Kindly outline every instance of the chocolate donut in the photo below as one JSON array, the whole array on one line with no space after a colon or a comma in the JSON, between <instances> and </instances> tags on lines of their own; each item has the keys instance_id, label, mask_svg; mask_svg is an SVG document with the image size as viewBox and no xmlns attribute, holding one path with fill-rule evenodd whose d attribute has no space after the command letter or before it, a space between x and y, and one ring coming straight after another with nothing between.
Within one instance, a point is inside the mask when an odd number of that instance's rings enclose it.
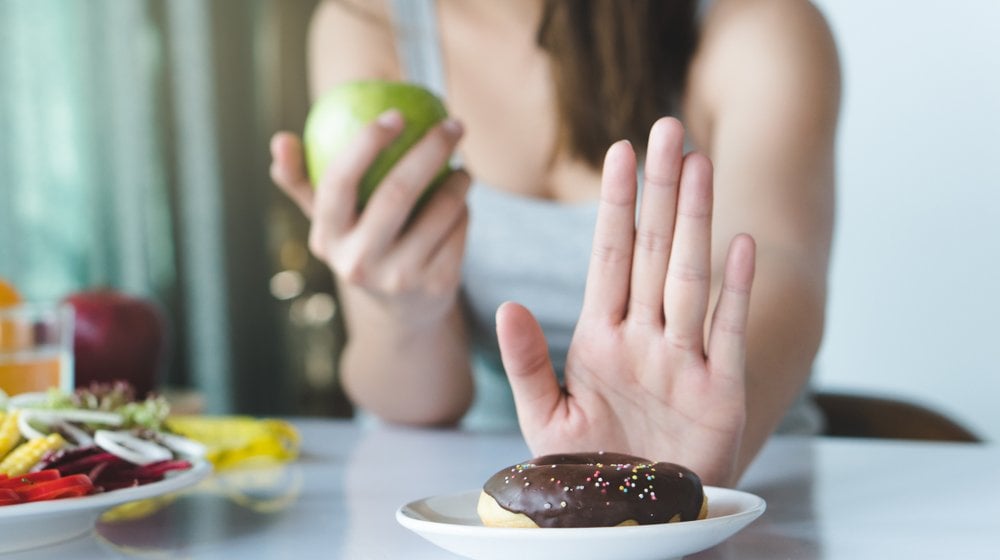
<instances>
[{"instance_id":1,"label":"chocolate donut","mask_svg":"<svg viewBox=\"0 0 1000 560\"><path fill-rule=\"evenodd\" d=\"M656 462L626 454L597 452L547 455L508 467L496 473L486 482L480 495L477 511L484 525L502 527L603 527L623 525L650 524L703 519L707 512L707 501L700 478L687 468L672 463Z\"/></svg>"}]
</instances>

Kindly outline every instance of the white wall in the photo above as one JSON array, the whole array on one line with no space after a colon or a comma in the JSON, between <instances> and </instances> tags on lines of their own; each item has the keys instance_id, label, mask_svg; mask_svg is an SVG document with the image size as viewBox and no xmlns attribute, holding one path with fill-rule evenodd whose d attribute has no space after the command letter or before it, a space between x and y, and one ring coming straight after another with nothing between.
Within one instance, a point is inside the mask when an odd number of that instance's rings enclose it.
<instances>
[{"instance_id":1,"label":"white wall","mask_svg":"<svg viewBox=\"0 0 1000 560\"><path fill-rule=\"evenodd\" d=\"M842 58L845 92L838 150L838 209L827 332L817 365L817 383L820 388L850 389L901 396L931 405L958 418L986 438L1000 442L1000 60L1000 2L993 0L816 0L835 32Z\"/></svg>"}]
</instances>

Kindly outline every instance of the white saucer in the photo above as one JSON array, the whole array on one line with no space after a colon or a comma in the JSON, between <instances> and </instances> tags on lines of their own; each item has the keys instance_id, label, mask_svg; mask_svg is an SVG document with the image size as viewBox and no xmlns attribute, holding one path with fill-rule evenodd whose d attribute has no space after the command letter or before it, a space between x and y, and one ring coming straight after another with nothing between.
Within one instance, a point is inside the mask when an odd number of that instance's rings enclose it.
<instances>
[{"instance_id":1,"label":"white saucer","mask_svg":"<svg viewBox=\"0 0 1000 560\"><path fill-rule=\"evenodd\" d=\"M605 560L611 558L622 560L663 560L667 558L679 558L711 547L725 540L752 522L765 511L765 500L755 495L725 488L705 487L709 505L707 518L703 520L664 524L599 528L554 528L540 529L494 528L483 526L475 512L480 490L421 499L402 506L395 515L399 523L440 547L454 553L476 560L522 560L562 558Z\"/></svg>"}]
</instances>

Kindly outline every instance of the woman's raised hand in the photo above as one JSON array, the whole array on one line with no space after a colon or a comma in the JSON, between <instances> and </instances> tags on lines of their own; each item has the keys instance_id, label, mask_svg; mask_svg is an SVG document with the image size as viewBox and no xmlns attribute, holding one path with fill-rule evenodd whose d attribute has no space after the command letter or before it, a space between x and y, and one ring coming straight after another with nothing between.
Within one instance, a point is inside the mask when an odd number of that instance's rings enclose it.
<instances>
[{"instance_id":1,"label":"woman's raised hand","mask_svg":"<svg viewBox=\"0 0 1000 560\"><path fill-rule=\"evenodd\" d=\"M556 380L540 326L525 307L507 302L497 311L497 329L503 362L511 384L522 431L533 454L588 450L623 451L657 460L679 463L697 472L708 485L734 485L737 458L746 416L745 383L746 329L756 245L748 235L735 236L729 247L720 296L706 333L705 325L710 303L711 266L712 166L702 154L683 155L684 131L677 119L663 118L650 129L641 206L637 215L636 158L630 144L622 140L608 150L603 169L601 197L583 307L567 357L564 388Z\"/></svg>"},{"instance_id":2,"label":"woman's raised hand","mask_svg":"<svg viewBox=\"0 0 1000 560\"><path fill-rule=\"evenodd\" d=\"M379 152L396 138L405 126L399 111L389 110L364 129L346 151L332 161L315 190L304 174L302 143L291 133L278 133L271 140L271 178L302 210L311 221L309 243L310 251L332 269L342 286L359 288L379 302L392 317L409 324L439 320L454 304L457 297L468 217L465 197L471 180L462 169L452 173L414 217L410 217L424 189L450 157L463 133L461 124L449 119L434 127L395 165L372 195L362 212L356 210L359 182Z\"/></svg>"}]
</instances>

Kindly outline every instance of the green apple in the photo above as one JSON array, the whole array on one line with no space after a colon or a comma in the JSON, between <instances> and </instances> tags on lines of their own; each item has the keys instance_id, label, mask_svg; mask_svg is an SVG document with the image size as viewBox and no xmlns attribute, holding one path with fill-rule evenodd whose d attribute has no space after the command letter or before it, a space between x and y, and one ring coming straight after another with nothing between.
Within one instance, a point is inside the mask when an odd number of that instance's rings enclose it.
<instances>
[{"instance_id":1,"label":"green apple","mask_svg":"<svg viewBox=\"0 0 1000 560\"><path fill-rule=\"evenodd\" d=\"M405 122L405 128L394 141L380 152L363 177L359 186L358 201L359 210L365 205L372 193L397 161L432 127L447 117L447 112L441 100L427 89L411 83L379 80L363 80L344 83L325 94L312 107L307 118L303 137L307 169L312 183L317 185L330 161L338 156L357 136L361 130L390 108L400 110ZM444 180L451 168L446 163L425 191L424 196Z\"/></svg>"}]
</instances>

